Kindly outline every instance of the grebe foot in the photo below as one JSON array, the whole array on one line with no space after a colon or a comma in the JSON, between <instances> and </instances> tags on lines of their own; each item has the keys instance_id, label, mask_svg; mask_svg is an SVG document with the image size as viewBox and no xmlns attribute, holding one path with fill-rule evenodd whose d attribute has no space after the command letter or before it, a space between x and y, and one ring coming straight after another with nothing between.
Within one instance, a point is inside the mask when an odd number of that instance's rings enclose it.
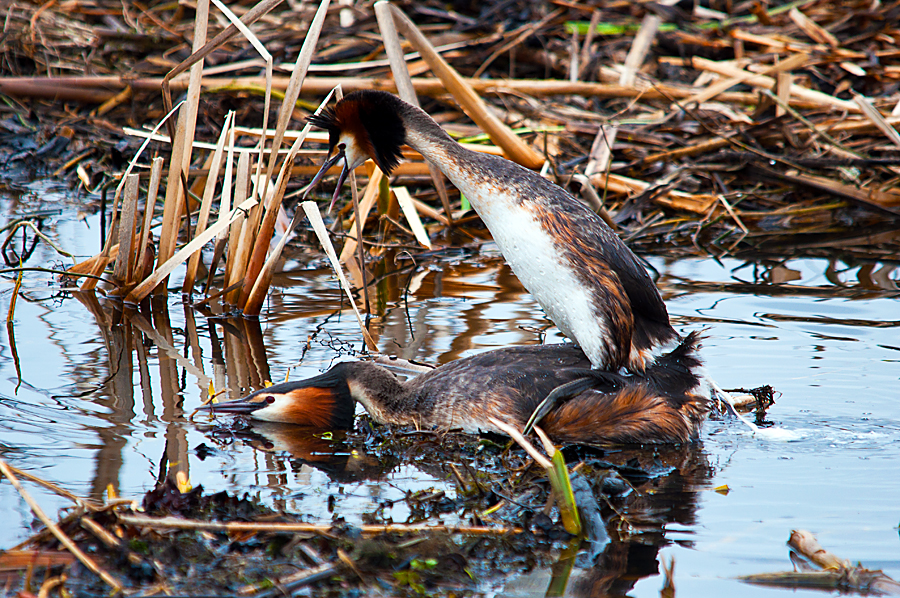
<instances>
[{"instance_id":1,"label":"grebe foot","mask_svg":"<svg viewBox=\"0 0 900 598\"><path fill-rule=\"evenodd\" d=\"M759 427L751 422L738 412L735 406L733 397L725 391L704 371L704 376L715 398L720 404L725 402L729 411L756 434L760 431Z\"/></svg>"},{"instance_id":2,"label":"grebe foot","mask_svg":"<svg viewBox=\"0 0 900 598\"><path fill-rule=\"evenodd\" d=\"M523 435L529 434L535 425L561 402L570 399L600 383L617 388L624 382L624 376L616 373L600 370L585 370L583 376L559 386L550 392L547 396L535 409L522 431Z\"/></svg>"}]
</instances>

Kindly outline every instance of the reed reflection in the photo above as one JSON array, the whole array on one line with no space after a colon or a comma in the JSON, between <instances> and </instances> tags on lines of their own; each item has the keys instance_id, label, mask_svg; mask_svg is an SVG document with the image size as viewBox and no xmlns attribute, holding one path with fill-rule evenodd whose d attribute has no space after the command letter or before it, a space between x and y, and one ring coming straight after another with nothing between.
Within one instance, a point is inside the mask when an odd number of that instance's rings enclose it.
<instances>
[{"instance_id":1,"label":"reed reflection","mask_svg":"<svg viewBox=\"0 0 900 598\"><path fill-rule=\"evenodd\" d=\"M163 423L165 444L157 468L159 482L167 478L189 479L190 469L189 450L183 403L187 387L196 385L202 397L215 379L214 388L238 397L250 389L259 387L270 378L267 355L259 322L241 318L234 321L208 319L212 358L204 358L201 339L194 311L185 304L182 342L177 341L166 302L144 302L136 309L126 308L114 301L101 301L92 291L74 294L93 317L105 347L108 371L105 392L94 401L107 408L108 412L99 414L107 425L91 427L99 439L95 456L95 472L91 484L91 497L102 498L109 487L118 488L124 463L123 452L136 427L135 388L139 388L142 396L142 424ZM212 361L213 378L206 374L206 361Z\"/></svg>"}]
</instances>

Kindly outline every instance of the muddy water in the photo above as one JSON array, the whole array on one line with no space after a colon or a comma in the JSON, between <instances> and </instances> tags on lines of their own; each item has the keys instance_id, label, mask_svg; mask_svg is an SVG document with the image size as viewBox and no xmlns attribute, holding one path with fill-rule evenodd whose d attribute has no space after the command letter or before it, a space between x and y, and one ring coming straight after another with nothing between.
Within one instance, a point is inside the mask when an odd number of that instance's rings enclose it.
<instances>
[{"instance_id":1,"label":"muddy water","mask_svg":"<svg viewBox=\"0 0 900 598\"><path fill-rule=\"evenodd\" d=\"M786 593L742 584L735 576L790 569L785 543L792 529L808 529L837 554L900 579L900 392L897 385L900 372L900 267L889 264L848 264L836 259L785 259L777 264L748 261L649 257L678 330L707 329L704 354L710 372L724 388L772 385L779 393L766 418L778 431L757 436L731 418L709 421L690 457L703 472L670 480L659 490L658 527L653 534L628 533L630 595L655 596L661 586L658 561L675 559L675 585L681 595L753 595ZM276 507L304 514L309 521L330 521L336 513L354 524L384 501L398 500L380 515L400 523L414 516L400 499L409 491L437 488L453 497L456 487L431 469L387 461L319 439L302 438L279 426L260 428L252 439L213 437L205 423L184 418L206 395L209 382L236 395L266 379L300 378L318 374L336 359L350 359L361 347L355 319L341 302L336 282L323 264L299 253L279 278L260 324L205 315L174 301L122 319L101 296L63 292L49 274L28 273L0 351L0 457L80 496L102 497L111 485L121 496L139 496L153 487L166 467L185 472L208 491L247 492ZM502 346L562 340L489 244L478 252L426 260L380 282L372 310L382 315L372 325L382 352L439 364ZM79 220L74 201L49 185L5 192L0 202L5 220L44 210L46 232L68 251L84 257L97 251L99 232L96 217ZM30 535L34 518L10 485L0 482L0 548L9 548ZM518 576L481 580L486 594L517 596L544 595L550 579L549 567ZM27 487L51 515L69 503L35 485ZM40 243L26 265L44 266L66 260ZM13 285L7 281L0 292L0 311L7 312ZM591 574L576 567L572 586Z\"/></svg>"}]
</instances>

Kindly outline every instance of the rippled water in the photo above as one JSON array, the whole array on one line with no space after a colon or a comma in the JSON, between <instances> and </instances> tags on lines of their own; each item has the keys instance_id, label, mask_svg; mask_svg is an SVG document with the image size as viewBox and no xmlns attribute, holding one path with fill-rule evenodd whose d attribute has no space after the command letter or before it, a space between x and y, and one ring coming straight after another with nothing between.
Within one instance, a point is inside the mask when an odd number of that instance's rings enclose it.
<instances>
[{"instance_id":1,"label":"rippled water","mask_svg":"<svg viewBox=\"0 0 900 598\"><path fill-rule=\"evenodd\" d=\"M759 588L736 581L735 576L790 569L786 542L792 529L809 529L832 552L900 579L900 393L897 386L900 373L900 267L894 264L847 264L838 259L788 258L778 262L650 257L673 320L681 332L706 328L704 355L710 372L724 388L772 385L779 394L767 417L783 434L755 435L733 419L708 421L688 460L704 465L683 479L661 487L664 534L642 558L639 540L628 545L634 596L657 595L662 583L657 561L675 558L675 587L684 596L784 594L784 590ZM118 321L102 297L62 293L50 274L27 274L10 331L0 350L0 457L78 495L102 497L110 484L123 496L139 496L153 487L167 463L210 491L247 492L281 508L305 514L309 520L331 521L325 498L335 495L334 512L355 523L383 499L401 499L407 491L437 487L452 496L456 487L415 464L385 464L367 455L296 437L278 427L263 429L257 441L217 445L201 425L183 417L206 396L209 380L237 394L265 379L301 378L319 373L337 357L361 348L355 319L341 306L337 283L324 265L299 256L277 280L262 323L208 318L172 300L163 310ZM373 300L381 316L373 325L384 353L440 363L496 347L539 342L541 330L551 343L562 340L490 245L477 254L438 258L386 280ZM72 200L48 186L36 185L1 198L5 220L37 210L61 210L46 217L44 230L62 247L82 257L97 252L99 233L96 217L78 220ZM7 482L0 485L0 548L9 548L31 534L32 515ZM518 578L485 582L481 589L493 595L544 595L550 571L537 570ZM29 490L51 515L68 503L34 485ZM65 260L41 244L27 265L62 264ZM386 515L401 523L411 515L401 500ZM13 291L9 281L0 293L0 309L6 314ZM305 461L328 461L315 468L283 456L291 453ZM202 460L194 450L201 443L215 448Z\"/></svg>"}]
</instances>

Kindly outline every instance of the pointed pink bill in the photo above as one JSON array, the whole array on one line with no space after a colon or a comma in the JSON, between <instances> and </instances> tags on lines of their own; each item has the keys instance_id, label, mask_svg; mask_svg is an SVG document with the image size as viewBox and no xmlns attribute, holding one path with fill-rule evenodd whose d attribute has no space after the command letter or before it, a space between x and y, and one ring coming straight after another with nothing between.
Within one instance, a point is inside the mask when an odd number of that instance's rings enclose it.
<instances>
[{"instance_id":1,"label":"pointed pink bill","mask_svg":"<svg viewBox=\"0 0 900 598\"><path fill-rule=\"evenodd\" d=\"M344 159L344 167L339 177L339 181L329 208L329 212L334 204L346 177L347 170L348 170L343 146L342 144L337 147L335 155L327 159L307 186L300 200L301 203L305 201L310 192L316 187L331 167L341 160ZM287 229L287 235L291 234L304 216L304 211L298 206L292 219Z\"/></svg>"},{"instance_id":2,"label":"pointed pink bill","mask_svg":"<svg viewBox=\"0 0 900 598\"><path fill-rule=\"evenodd\" d=\"M344 164L341 172L339 176L333 196L327 212L325 213L330 214L336 202L343 185L349 173L349 165L346 159L344 152L339 150L339 155L343 160Z\"/></svg>"},{"instance_id":3,"label":"pointed pink bill","mask_svg":"<svg viewBox=\"0 0 900 598\"><path fill-rule=\"evenodd\" d=\"M346 175L346 161L344 153L343 144L337 147L335 155L327 159L307 186L306 190L301 198L301 202L305 200L310 192L315 188L330 168L343 159L345 165L340 177L337 190L334 195L335 199ZM333 197L332 204L335 202Z\"/></svg>"}]
</instances>

